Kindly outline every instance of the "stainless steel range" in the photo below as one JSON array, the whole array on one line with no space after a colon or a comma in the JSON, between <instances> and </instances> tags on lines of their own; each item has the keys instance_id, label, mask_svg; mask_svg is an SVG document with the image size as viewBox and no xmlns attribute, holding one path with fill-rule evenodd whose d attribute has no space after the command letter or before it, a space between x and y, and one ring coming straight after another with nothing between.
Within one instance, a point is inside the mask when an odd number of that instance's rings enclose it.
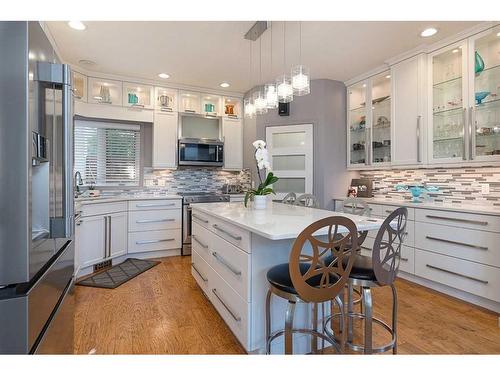
<instances>
[{"instance_id":1,"label":"stainless steel range","mask_svg":"<svg viewBox=\"0 0 500 375\"><path fill-rule=\"evenodd\" d=\"M179 193L183 198L183 240L182 255L191 255L191 244L192 222L192 218L191 209L190 205L194 203L206 203L227 202L231 201L229 195L211 192L183 192Z\"/></svg>"}]
</instances>

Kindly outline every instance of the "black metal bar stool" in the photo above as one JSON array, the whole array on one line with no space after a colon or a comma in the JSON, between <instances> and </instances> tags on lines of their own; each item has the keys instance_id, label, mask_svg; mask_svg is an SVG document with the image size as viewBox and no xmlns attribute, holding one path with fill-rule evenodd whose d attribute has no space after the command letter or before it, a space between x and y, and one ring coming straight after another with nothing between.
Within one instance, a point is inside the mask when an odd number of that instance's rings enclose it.
<instances>
[{"instance_id":1,"label":"black metal bar stool","mask_svg":"<svg viewBox=\"0 0 500 375\"><path fill-rule=\"evenodd\" d=\"M270 353L271 342L278 337L284 335L285 341L285 354L293 354L293 333L307 333L311 335L311 347L312 351L317 351L317 338L321 338L324 346L325 340L332 344L338 352L343 352L345 345L345 331L340 340L333 334L326 335L324 331L324 307L321 327L318 331L318 304L336 301L342 313L341 321L344 321L344 310L342 302L338 296L340 291L344 289L349 277L350 272L357 255L351 250L357 248L357 228L353 221L345 217L333 216L315 222L303 230L293 244L288 263L278 265L271 268L267 274L269 289L266 300L266 353ZM271 333L271 303L273 294L288 301L285 317L285 328ZM312 329L304 328L293 329L293 322L296 303L313 303L313 316ZM322 237L315 234L321 230L328 233ZM327 258L334 259L325 264Z\"/></svg>"},{"instance_id":2,"label":"black metal bar stool","mask_svg":"<svg viewBox=\"0 0 500 375\"><path fill-rule=\"evenodd\" d=\"M408 212L406 208L402 207L392 212L385 220L377 234L372 251L372 257L360 256L356 257L349 277L348 310L347 316L348 324L348 333L347 346L354 351L362 351L366 354L381 353L392 349L393 353L397 354L397 293L394 284L399 267L401 255L401 248L407 234L406 229ZM392 325L390 326L385 322L373 316L373 308L371 287L391 286L393 298L392 313ZM389 332L392 338L389 343L379 347L373 347L373 323L379 324ZM364 319L364 344L355 344L353 341L353 319ZM363 310L360 314L353 312L353 286L360 286L362 290L362 302Z\"/></svg>"}]
</instances>

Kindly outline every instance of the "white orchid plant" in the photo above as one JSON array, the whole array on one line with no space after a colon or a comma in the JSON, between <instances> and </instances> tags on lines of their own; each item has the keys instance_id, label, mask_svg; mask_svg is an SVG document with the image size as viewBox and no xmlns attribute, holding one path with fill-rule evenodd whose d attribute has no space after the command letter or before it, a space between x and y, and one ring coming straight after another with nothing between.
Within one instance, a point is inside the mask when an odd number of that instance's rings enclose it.
<instances>
[{"instance_id":1,"label":"white orchid plant","mask_svg":"<svg viewBox=\"0 0 500 375\"><path fill-rule=\"evenodd\" d=\"M268 153L265 142L261 140L256 140L253 144L256 150L255 152L255 156L257 168L257 173L260 183L257 189L250 190L246 192L244 204L245 202L245 208L246 207L250 198L257 195L264 195L275 194L274 190L270 186L278 181L278 177L274 176L271 170ZM261 170L265 170L267 174L264 180L261 174Z\"/></svg>"}]
</instances>

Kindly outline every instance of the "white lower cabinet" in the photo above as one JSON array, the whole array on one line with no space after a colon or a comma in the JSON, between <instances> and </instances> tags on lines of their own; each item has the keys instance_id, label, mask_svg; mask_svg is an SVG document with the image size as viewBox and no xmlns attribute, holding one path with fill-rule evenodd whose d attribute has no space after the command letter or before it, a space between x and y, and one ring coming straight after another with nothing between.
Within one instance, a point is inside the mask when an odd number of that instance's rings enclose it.
<instances>
[{"instance_id":1,"label":"white lower cabinet","mask_svg":"<svg viewBox=\"0 0 500 375\"><path fill-rule=\"evenodd\" d=\"M205 295L209 296L209 277L211 278L211 274L210 267L206 261L193 249L191 255L191 266L192 264L191 273L192 275L205 294Z\"/></svg>"},{"instance_id":2,"label":"white lower cabinet","mask_svg":"<svg viewBox=\"0 0 500 375\"><path fill-rule=\"evenodd\" d=\"M109 243L109 257L115 257L127 254L127 212L122 212L109 215L109 231L108 235L110 240Z\"/></svg>"},{"instance_id":3,"label":"white lower cabinet","mask_svg":"<svg viewBox=\"0 0 500 375\"><path fill-rule=\"evenodd\" d=\"M181 233L179 229L174 229L170 230L159 230L153 231L133 232L128 234L128 241L129 253L139 253L155 251L178 249L182 246L181 241Z\"/></svg>"}]
</instances>

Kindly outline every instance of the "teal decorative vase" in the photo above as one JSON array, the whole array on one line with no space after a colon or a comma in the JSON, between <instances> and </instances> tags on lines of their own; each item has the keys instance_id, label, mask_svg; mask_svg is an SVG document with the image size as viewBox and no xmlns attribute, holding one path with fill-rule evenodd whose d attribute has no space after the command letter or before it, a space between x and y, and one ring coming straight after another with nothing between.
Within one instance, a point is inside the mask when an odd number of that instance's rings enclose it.
<instances>
[{"instance_id":1,"label":"teal decorative vase","mask_svg":"<svg viewBox=\"0 0 500 375\"><path fill-rule=\"evenodd\" d=\"M483 60L482 58L476 50L475 55L475 73L477 74L481 73L484 69L485 65Z\"/></svg>"}]
</instances>

